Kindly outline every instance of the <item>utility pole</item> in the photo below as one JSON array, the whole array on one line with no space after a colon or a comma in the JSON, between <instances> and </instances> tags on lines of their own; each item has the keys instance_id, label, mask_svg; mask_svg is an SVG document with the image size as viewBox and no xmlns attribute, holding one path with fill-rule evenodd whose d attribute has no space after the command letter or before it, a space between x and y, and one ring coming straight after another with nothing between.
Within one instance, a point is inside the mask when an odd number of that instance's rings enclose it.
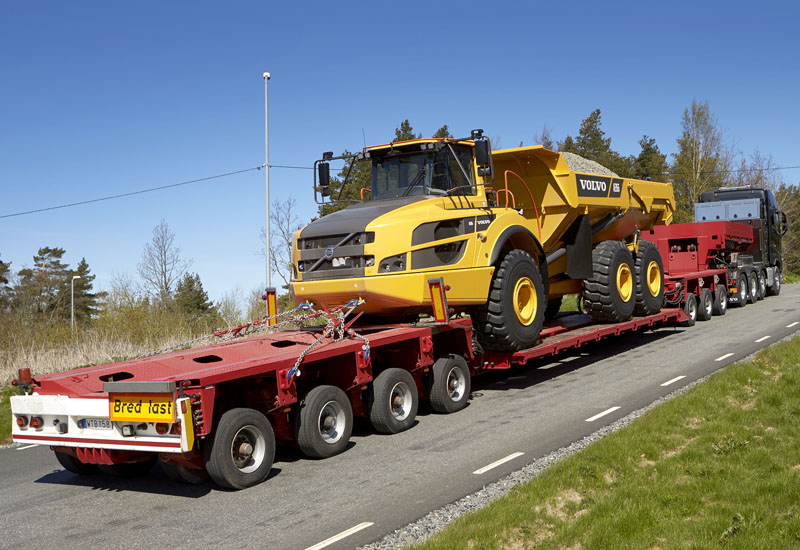
<instances>
[{"instance_id":1,"label":"utility pole","mask_svg":"<svg viewBox=\"0 0 800 550\"><path fill-rule=\"evenodd\" d=\"M74 280L82 278L77 275L73 275L71 281L71 331L73 335L75 328L74 323Z\"/></svg>"},{"instance_id":2,"label":"utility pole","mask_svg":"<svg viewBox=\"0 0 800 550\"><path fill-rule=\"evenodd\" d=\"M271 288L270 249L270 209L269 186L269 173L270 169L269 160L269 149L268 110L268 83L270 76L270 72L263 72L264 84L265 114L265 195L266 199L265 210L266 217L265 234L266 280L266 289ZM267 316L269 316L269 302L266 301Z\"/></svg>"}]
</instances>

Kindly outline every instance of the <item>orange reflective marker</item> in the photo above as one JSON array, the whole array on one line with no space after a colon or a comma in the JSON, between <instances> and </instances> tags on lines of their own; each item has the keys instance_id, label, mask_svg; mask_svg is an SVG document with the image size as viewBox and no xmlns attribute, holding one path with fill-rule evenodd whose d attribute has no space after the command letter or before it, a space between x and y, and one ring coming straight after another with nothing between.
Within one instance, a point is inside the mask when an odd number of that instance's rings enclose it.
<instances>
[{"instance_id":1,"label":"orange reflective marker","mask_svg":"<svg viewBox=\"0 0 800 550\"><path fill-rule=\"evenodd\" d=\"M449 324L449 315L446 296L446 291L448 287L443 283L443 278L438 278L434 279L429 279L428 281L433 311L434 321L438 324Z\"/></svg>"},{"instance_id":2,"label":"orange reflective marker","mask_svg":"<svg viewBox=\"0 0 800 550\"><path fill-rule=\"evenodd\" d=\"M277 314L277 297L276 290L273 286L272 288L266 288L267 313L268 321L268 326L273 326L277 325L278 319L274 318Z\"/></svg>"}]
</instances>

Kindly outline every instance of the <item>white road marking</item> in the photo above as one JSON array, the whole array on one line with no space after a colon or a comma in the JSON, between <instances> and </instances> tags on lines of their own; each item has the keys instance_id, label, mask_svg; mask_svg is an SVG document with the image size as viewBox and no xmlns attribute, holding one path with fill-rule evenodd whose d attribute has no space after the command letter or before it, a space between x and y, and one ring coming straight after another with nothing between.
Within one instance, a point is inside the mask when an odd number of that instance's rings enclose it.
<instances>
[{"instance_id":1,"label":"white road marking","mask_svg":"<svg viewBox=\"0 0 800 550\"><path fill-rule=\"evenodd\" d=\"M756 340L755 339L755 343L759 343L764 341L770 338L770 336L768 335L766 336L765 336Z\"/></svg>"},{"instance_id":2,"label":"white road marking","mask_svg":"<svg viewBox=\"0 0 800 550\"><path fill-rule=\"evenodd\" d=\"M604 411L585 420L587 422L591 422L600 418L617 410L622 408L618 406L614 406Z\"/></svg>"},{"instance_id":3,"label":"white road marking","mask_svg":"<svg viewBox=\"0 0 800 550\"><path fill-rule=\"evenodd\" d=\"M523 452L516 452L507 456L488 465L473 472L473 474L479 475L484 473L507 462L516 458L523 455Z\"/></svg>"},{"instance_id":4,"label":"white road marking","mask_svg":"<svg viewBox=\"0 0 800 550\"><path fill-rule=\"evenodd\" d=\"M715 359L716 362L722 361L725 359L734 355L734 353L728 353Z\"/></svg>"},{"instance_id":5,"label":"white road marking","mask_svg":"<svg viewBox=\"0 0 800 550\"><path fill-rule=\"evenodd\" d=\"M558 362L552 362L554 363L549 363L549 364L538 367L539 369L546 370L548 369L557 367L562 365L562 363Z\"/></svg>"},{"instance_id":6,"label":"white road marking","mask_svg":"<svg viewBox=\"0 0 800 550\"><path fill-rule=\"evenodd\" d=\"M337 542L357 532L374 525L374 522L363 522L334 536L312 546L306 548L306 550L319 550Z\"/></svg>"},{"instance_id":7,"label":"white road marking","mask_svg":"<svg viewBox=\"0 0 800 550\"><path fill-rule=\"evenodd\" d=\"M800 321L796 321L786 326L786 328L791 328L799 324L800 324Z\"/></svg>"},{"instance_id":8,"label":"white road marking","mask_svg":"<svg viewBox=\"0 0 800 550\"><path fill-rule=\"evenodd\" d=\"M24 450L32 448L39 446L40 445L34 444L32 445L30 445L19 447L16 448L17 451Z\"/></svg>"},{"instance_id":9,"label":"white road marking","mask_svg":"<svg viewBox=\"0 0 800 550\"><path fill-rule=\"evenodd\" d=\"M686 377L685 375L681 375L663 383L660 386L664 387L669 385L673 383Z\"/></svg>"},{"instance_id":10,"label":"white road marking","mask_svg":"<svg viewBox=\"0 0 800 550\"><path fill-rule=\"evenodd\" d=\"M569 356L562 359L561 360L562 363L567 362L569 362L575 360L579 358L578 356Z\"/></svg>"}]
</instances>

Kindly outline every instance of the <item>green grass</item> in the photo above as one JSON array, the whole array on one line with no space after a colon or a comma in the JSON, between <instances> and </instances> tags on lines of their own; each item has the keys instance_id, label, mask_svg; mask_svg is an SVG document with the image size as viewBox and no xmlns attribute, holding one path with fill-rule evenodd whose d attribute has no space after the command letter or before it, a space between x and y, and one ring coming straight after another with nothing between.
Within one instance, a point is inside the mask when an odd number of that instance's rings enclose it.
<instances>
[{"instance_id":1,"label":"green grass","mask_svg":"<svg viewBox=\"0 0 800 550\"><path fill-rule=\"evenodd\" d=\"M578 309L577 304L578 294L572 294L570 295L564 295L562 301L559 311L577 311Z\"/></svg>"},{"instance_id":2,"label":"green grass","mask_svg":"<svg viewBox=\"0 0 800 550\"><path fill-rule=\"evenodd\" d=\"M800 548L800 391L800 337L762 351L754 361L732 365L686 394L648 412L641 419L550 468L546 472L478 512L462 518L435 537L415 548L422 550L445 549L544 548L574 549L707 548Z\"/></svg>"},{"instance_id":3,"label":"green grass","mask_svg":"<svg viewBox=\"0 0 800 550\"><path fill-rule=\"evenodd\" d=\"M6 386L0 394L0 445L11 443L11 426L12 416L10 402L10 397L18 393L17 388L10 386Z\"/></svg>"},{"instance_id":4,"label":"green grass","mask_svg":"<svg viewBox=\"0 0 800 550\"><path fill-rule=\"evenodd\" d=\"M783 284L791 284L800 282L800 273L785 273L784 275L784 279Z\"/></svg>"}]
</instances>

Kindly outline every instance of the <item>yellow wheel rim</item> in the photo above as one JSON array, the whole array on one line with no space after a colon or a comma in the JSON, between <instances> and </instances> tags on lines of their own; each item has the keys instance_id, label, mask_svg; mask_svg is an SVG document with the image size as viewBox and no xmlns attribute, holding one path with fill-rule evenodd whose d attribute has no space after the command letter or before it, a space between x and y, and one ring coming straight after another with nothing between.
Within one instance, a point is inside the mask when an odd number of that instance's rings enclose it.
<instances>
[{"instance_id":1,"label":"yellow wheel rim","mask_svg":"<svg viewBox=\"0 0 800 550\"><path fill-rule=\"evenodd\" d=\"M515 313L518 319L523 325L527 326L534 322L537 310L537 295L535 287L532 281L526 277L522 277L516 283L513 296L513 302Z\"/></svg>"},{"instance_id":2,"label":"yellow wheel rim","mask_svg":"<svg viewBox=\"0 0 800 550\"><path fill-rule=\"evenodd\" d=\"M632 296L633 290L633 278L630 267L627 263L621 263L618 268L616 280L618 293L621 298L624 302L628 302Z\"/></svg>"},{"instance_id":3,"label":"yellow wheel rim","mask_svg":"<svg viewBox=\"0 0 800 550\"><path fill-rule=\"evenodd\" d=\"M647 285L650 293L653 297L657 297L659 295L661 288L661 273L657 261L651 261L647 268Z\"/></svg>"}]
</instances>

